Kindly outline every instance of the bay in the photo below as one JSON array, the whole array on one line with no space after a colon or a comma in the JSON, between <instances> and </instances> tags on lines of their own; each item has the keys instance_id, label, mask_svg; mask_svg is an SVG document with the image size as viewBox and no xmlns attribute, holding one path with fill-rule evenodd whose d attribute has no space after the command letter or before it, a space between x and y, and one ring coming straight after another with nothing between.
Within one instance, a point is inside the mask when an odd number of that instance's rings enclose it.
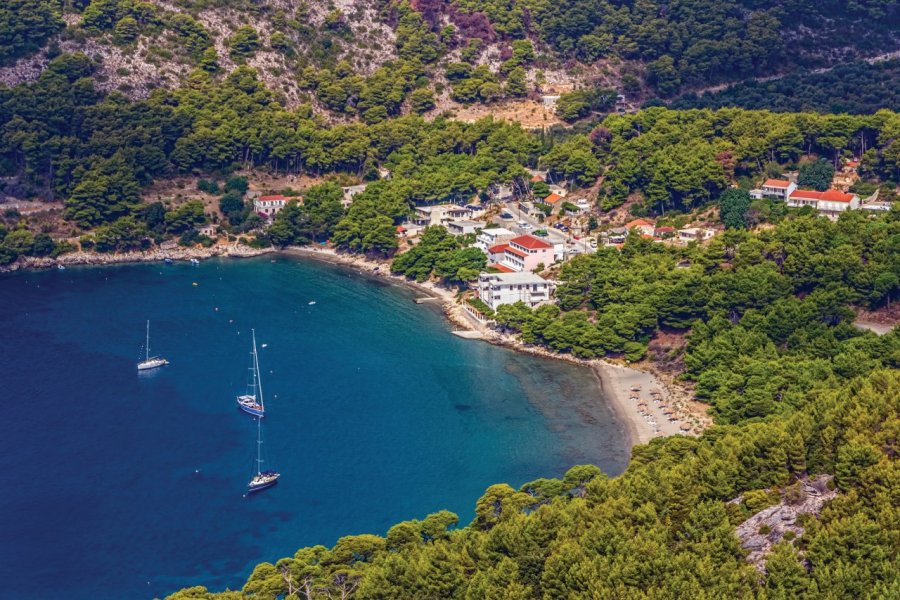
<instances>
[{"instance_id":1,"label":"bay","mask_svg":"<svg viewBox=\"0 0 900 600\"><path fill-rule=\"evenodd\" d=\"M458 513L463 525L473 518L475 502L489 485L505 481L516 487L534 478L559 476L575 464L594 463L610 474L622 472L630 455L624 428L600 396L591 370L453 337L437 309L413 303L415 292L335 266L281 257L212 261L197 266L148 264L12 274L0 277L0 366L7 402L0 438L0 574L9 597L69 598L159 598L185 585L238 589L257 562L277 560L308 544L332 544L342 535L385 532L394 523L444 509ZM237 410L234 397L245 390L252 327L256 329L267 409L264 425L267 465L283 473L278 486L247 498L243 492L254 468L255 422ZM144 377L135 372L147 319L151 319L151 347L172 364Z\"/></svg>"}]
</instances>

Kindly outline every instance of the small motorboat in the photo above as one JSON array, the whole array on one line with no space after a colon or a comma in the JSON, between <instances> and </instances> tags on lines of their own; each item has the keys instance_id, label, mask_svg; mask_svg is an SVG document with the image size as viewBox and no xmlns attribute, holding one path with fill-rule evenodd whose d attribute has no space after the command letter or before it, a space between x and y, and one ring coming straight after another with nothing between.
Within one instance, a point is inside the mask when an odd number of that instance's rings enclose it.
<instances>
[{"instance_id":1,"label":"small motorboat","mask_svg":"<svg viewBox=\"0 0 900 600\"><path fill-rule=\"evenodd\" d=\"M307 303L307 304L311 306L316 304L316 301L311 301Z\"/></svg>"},{"instance_id":2,"label":"small motorboat","mask_svg":"<svg viewBox=\"0 0 900 600\"><path fill-rule=\"evenodd\" d=\"M191 258L189 262L193 265L199 265L200 261L199 260L195 258Z\"/></svg>"},{"instance_id":3,"label":"small motorboat","mask_svg":"<svg viewBox=\"0 0 900 600\"><path fill-rule=\"evenodd\" d=\"M66 268L65 266L60 264L57 267L58 270L62 271L66 270Z\"/></svg>"}]
</instances>

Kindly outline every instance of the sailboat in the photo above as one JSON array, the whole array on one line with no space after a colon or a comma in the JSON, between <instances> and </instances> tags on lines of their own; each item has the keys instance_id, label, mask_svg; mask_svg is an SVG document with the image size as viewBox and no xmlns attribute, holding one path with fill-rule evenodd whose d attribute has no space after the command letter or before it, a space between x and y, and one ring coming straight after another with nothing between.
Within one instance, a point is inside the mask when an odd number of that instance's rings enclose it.
<instances>
[{"instance_id":1,"label":"sailboat","mask_svg":"<svg viewBox=\"0 0 900 600\"><path fill-rule=\"evenodd\" d=\"M149 333L150 323L148 319L146 329L145 359L137 364L137 369L140 371L154 369L169 364L168 360L162 357L156 356L151 357L149 351Z\"/></svg>"},{"instance_id":2,"label":"sailboat","mask_svg":"<svg viewBox=\"0 0 900 600\"><path fill-rule=\"evenodd\" d=\"M251 380L246 394L237 396L237 402L240 409L250 414L262 418L265 414L264 402L263 398L257 350L255 339L255 330L252 330L251 376Z\"/></svg>"},{"instance_id":3,"label":"sailboat","mask_svg":"<svg viewBox=\"0 0 900 600\"><path fill-rule=\"evenodd\" d=\"M252 477L248 485L248 493L256 492L272 486L276 484L281 474L273 470L262 470L262 466L263 460L261 454L262 441L261 434L261 417L257 417L257 459L256 457L257 470L256 475Z\"/></svg>"}]
</instances>

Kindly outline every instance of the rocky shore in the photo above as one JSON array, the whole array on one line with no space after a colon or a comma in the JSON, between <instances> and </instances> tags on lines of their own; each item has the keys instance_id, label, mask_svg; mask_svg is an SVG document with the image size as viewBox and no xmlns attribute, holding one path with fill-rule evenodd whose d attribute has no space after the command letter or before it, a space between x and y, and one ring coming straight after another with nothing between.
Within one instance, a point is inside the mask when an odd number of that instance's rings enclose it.
<instances>
[{"instance_id":1,"label":"rocky shore","mask_svg":"<svg viewBox=\"0 0 900 600\"><path fill-rule=\"evenodd\" d=\"M98 265L145 262L160 262L166 260L179 261L202 260L214 257L250 257L273 252L273 248L257 249L238 243L212 245L210 248L192 247L156 248L144 251L117 253L102 253L87 251L81 251L64 254L54 258L46 257L23 257L11 264L0 267L0 272L8 272L31 269L44 269L83 265Z\"/></svg>"}]
</instances>

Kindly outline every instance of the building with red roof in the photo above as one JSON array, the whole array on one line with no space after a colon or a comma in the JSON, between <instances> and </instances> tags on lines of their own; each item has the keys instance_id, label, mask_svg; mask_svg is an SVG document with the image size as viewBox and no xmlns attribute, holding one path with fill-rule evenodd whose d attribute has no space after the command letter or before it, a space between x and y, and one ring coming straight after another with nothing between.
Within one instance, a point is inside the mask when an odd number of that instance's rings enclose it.
<instances>
[{"instance_id":1,"label":"building with red roof","mask_svg":"<svg viewBox=\"0 0 900 600\"><path fill-rule=\"evenodd\" d=\"M750 196L757 199L766 198L781 200L785 201L796 188L796 184L788 180L778 179L768 179L762 184L761 188L750 191Z\"/></svg>"},{"instance_id":2,"label":"building with red roof","mask_svg":"<svg viewBox=\"0 0 900 600\"><path fill-rule=\"evenodd\" d=\"M553 245L532 235L521 235L510 240L502 249L502 255L494 250L500 250L500 245L488 249L489 259L510 268L515 271L534 271L540 265L546 267L554 263L554 249Z\"/></svg>"},{"instance_id":3,"label":"building with red roof","mask_svg":"<svg viewBox=\"0 0 900 600\"><path fill-rule=\"evenodd\" d=\"M791 193L786 203L788 207L801 208L809 205L823 215L835 220L839 214L846 211L859 208L860 200L858 195L831 189L821 192L813 190L796 189Z\"/></svg>"},{"instance_id":4,"label":"building with red roof","mask_svg":"<svg viewBox=\"0 0 900 600\"><path fill-rule=\"evenodd\" d=\"M625 225L625 228L630 231L633 229L637 229L640 235L653 237L655 230L655 226L652 222L642 219L635 219Z\"/></svg>"},{"instance_id":5,"label":"building with red roof","mask_svg":"<svg viewBox=\"0 0 900 600\"><path fill-rule=\"evenodd\" d=\"M541 200L545 204L552 206L563 199L563 197L556 193L551 193Z\"/></svg>"}]
</instances>

